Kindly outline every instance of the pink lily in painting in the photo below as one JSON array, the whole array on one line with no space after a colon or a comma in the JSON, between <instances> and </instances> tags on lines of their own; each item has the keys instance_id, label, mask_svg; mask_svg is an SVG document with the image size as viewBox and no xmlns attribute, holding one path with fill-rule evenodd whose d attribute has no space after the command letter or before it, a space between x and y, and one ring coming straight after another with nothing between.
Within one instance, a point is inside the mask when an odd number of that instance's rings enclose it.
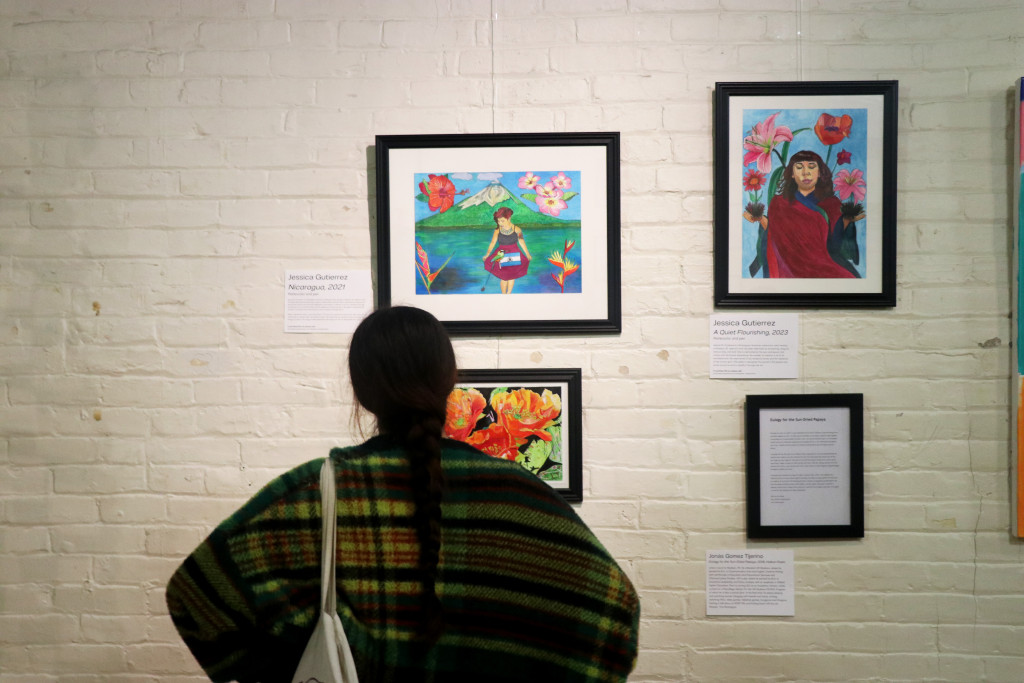
<instances>
[{"instance_id":1,"label":"pink lily in painting","mask_svg":"<svg viewBox=\"0 0 1024 683\"><path fill-rule=\"evenodd\" d=\"M863 178L863 172L859 169L847 170L849 169L842 169L835 175L834 185L835 191L843 202L852 196L854 201L860 202L864 199L866 192L866 184Z\"/></svg>"},{"instance_id":2,"label":"pink lily in painting","mask_svg":"<svg viewBox=\"0 0 1024 683\"><path fill-rule=\"evenodd\" d=\"M743 160L744 166L755 163L758 171L766 174L770 172L772 167L771 154L779 143L793 141L793 134L790 128L786 126L775 126L775 119L782 112L776 112L763 121L755 124L749 135L744 138L743 146L746 151Z\"/></svg>"}]
</instances>

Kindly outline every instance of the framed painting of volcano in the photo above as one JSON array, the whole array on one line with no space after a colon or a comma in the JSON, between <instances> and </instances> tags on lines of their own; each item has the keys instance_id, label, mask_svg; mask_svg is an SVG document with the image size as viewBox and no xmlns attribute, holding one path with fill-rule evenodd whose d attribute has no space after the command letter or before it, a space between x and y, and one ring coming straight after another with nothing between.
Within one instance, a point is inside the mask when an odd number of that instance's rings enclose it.
<instances>
[{"instance_id":1,"label":"framed painting of volcano","mask_svg":"<svg viewBox=\"0 0 1024 683\"><path fill-rule=\"evenodd\" d=\"M376 137L377 305L412 305L432 312L452 334L580 334L621 332L619 133L599 133L419 135L389 135Z\"/></svg>"}]
</instances>

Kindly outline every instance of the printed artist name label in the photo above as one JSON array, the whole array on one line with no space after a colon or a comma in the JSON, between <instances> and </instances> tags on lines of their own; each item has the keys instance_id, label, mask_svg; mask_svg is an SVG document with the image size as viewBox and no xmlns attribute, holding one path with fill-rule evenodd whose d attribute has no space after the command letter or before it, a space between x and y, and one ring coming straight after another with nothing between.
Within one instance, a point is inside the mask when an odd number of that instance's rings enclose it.
<instances>
[{"instance_id":1,"label":"printed artist name label","mask_svg":"<svg viewBox=\"0 0 1024 683\"><path fill-rule=\"evenodd\" d=\"M285 333L351 333L362 319L372 310L373 302L370 271L310 270L288 270L285 274Z\"/></svg>"},{"instance_id":2,"label":"printed artist name label","mask_svg":"<svg viewBox=\"0 0 1024 683\"><path fill-rule=\"evenodd\" d=\"M798 374L798 358L799 320L797 314L715 314L710 317L709 327L710 341L710 378L796 378Z\"/></svg>"}]
</instances>

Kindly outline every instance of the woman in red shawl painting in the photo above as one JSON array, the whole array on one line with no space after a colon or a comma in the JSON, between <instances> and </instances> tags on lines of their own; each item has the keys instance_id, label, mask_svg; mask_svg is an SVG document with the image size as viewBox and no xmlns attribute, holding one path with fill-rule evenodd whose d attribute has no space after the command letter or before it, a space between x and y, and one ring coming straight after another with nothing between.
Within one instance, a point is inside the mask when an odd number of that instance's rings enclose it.
<instances>
[{"instance_id":1,"label":"woman in red shawl painting","mask_svg":"<svg viewBox=\"0 0 1024 683\"><path fill-rule=\"evenodd\" d=\"M803 149L792 156L784 172L780 190L769 204L767 215L756 219L745 213L745 219L760 223L766 233L764 258L770 278L856 278L860 276L852 263L840 254L840 247L845 237L848 241L851 236L847 228L865 217L864 213L854 216L843 216L840 201L835 194L831 172L819 155Z\"/></svg>"}]
</instances>

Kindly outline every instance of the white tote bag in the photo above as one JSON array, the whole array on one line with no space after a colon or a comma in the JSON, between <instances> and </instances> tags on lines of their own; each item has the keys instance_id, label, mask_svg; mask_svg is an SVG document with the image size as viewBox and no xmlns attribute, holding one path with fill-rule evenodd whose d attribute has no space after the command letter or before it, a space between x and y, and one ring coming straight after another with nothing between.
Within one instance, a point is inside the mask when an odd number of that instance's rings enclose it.
<instances>
[{"instance_id":1,"label":"white tote bag","mask_svg":"<svg viewBox=\"0 0 1024 683\"><path fill-rule=\"evenodd\" d=\"M332 463L328 456L321 470L322 514L322 555L321 608L318 623L305 649L293 678L293 683L359 683L349 643L336 610L335 560L336 534L336 502L335 481Z\"/></svg>"}]
</instances>

